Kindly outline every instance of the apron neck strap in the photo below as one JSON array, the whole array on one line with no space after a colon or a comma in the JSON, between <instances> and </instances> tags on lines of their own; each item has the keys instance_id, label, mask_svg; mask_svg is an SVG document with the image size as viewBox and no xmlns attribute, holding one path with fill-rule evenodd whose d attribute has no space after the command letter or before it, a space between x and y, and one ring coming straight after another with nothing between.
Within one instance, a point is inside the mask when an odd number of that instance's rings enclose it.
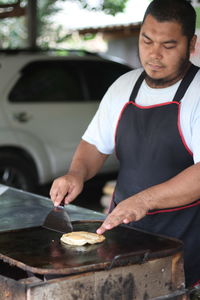
<instances>
[{"instance_id":1,"label":"apron neck strap","mask_svg":"<svg viewBox=\"0 0 200 300\"><path fill-rule=\"evenodd\" d=\"M194 65L192 63L189 69L182 80L180 84L172 101L180 102L183 97L185 94L190 84L194 78L199 69L200 68ZM145 71L143 71L137 80L133 88L132 92L130 96L129 101L135 102L135 100L139 90L142 83L145 78Z\"/></svg>"},{"instance_id":2,"label":"apron neck strap","mask_svg":"<svg viewBox=\"0 0 200 300\"><path fill-rule=\"evenodd\" d=\"M183 97L185 94L190 84L194 78L199 69L200 68L192 64L191 65L181 82L172 101L180 102Z\"/></svg>"},{"instance_id":3,"label":"apron neck strap","mask_svg":"<svg viewBox=\"0 0 200 300\"><path fill-rule=\"evenodd\" d=\"M131 101L135 102L135 100L141 85L145 77L145 71L143 71L137 80L133 88L132 92L130 96L129 101Z\"/></svg>"}]
</instances>

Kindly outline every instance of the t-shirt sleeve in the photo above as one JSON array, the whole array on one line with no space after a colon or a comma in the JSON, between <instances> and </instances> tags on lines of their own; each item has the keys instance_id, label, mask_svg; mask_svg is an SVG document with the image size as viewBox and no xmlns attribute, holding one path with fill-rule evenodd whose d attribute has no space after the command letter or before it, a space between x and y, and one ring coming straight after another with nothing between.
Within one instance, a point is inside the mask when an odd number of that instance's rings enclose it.
<instances>
[{"instance_id":1,"label":"t-shirt sleeve","mask_svg":"<svg viewBox=\"0 0 200 300\"><path fill-rule=\"evenodd\" d=\"M107 91L103 98L95 115L84 134L81 138L91 144L95 145L98 150L102 153L107 154L112 154L114 150L115 146L115 133L118 120L121 111L124 105L129 99L132 89L136 80L141 73L143 69L136 69L128 72L119 77L110 87Z\"/></svg>"},{"instance_id":2,"label":"t-shirt sleeve","mask_svg":"<svg viewBox=\"0 0 200 300\"><path fill-rule=\"evenodd\" d=\"M200 162L200 100L196 109L195 118L194 118L192 126L192 147L193 157L194 163L196 163Z\"/></svg>"},{"instance_id":3,"label":"t-shirt sleeve","mask_svg":"<svg viewBox=\"0 0 200 300\"><path fill-rule=\"evenodd\" d=\"M98 150L102 153L106 154L110 154L113 152L114 148L114 131L112 119L112 108L111 110L112 102L112 86L111 86L106 93L101 102L97 111L85 132L82 138L84 140L91 144L95 145Z\"/></svg>"}]
</instances>

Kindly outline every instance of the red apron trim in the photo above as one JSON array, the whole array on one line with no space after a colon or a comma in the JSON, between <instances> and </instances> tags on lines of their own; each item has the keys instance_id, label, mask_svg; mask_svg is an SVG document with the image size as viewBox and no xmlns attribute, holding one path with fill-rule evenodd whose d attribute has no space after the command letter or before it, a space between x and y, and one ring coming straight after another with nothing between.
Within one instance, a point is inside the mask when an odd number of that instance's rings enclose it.
<instances>
[{"instance_id":1,"label":"red apron trim","mask_svg":"<svg viewBox=\"0 0 200 300\"><path fill-rule=\"evenodd\" d=\"M178 104L178 122L177 124L180 136L183 144L185 148L191 156L192 155L193 155L192 151L190 150L187 144L183 135L182 130L180 124L180 112L181 106L179 102Z\"/></svg>"},{"instance_id":2,"label":"red apron trim","mask_svg":"<svg viewBox=\"0 0 200 300\"><path fill-rule=\"evenodd\" d=\"M121 119L121 117L123 113L127 106L130 102L126 102L122 109L120 113L116 124L114 137L115 141L115 154L117 158L116 143L116 138L118 126Z\"/></svg>"},{"instance_id":3,"label":"red apron trim","mask_svg":"<svg viewBox=\"0 0 200 300\"><path fill-rule=\"evenodd\" d=\"M108 212L111 212L112 206L113 204L116 208L116 205L114 201L114 194L113 192L111 199L111 200L108 207Z\"/></svg>"},{"instance_id":4,"label":"red apron trim","mask_svg":"<svg viewBox=\"0 0 200 300\"><path fill-rule=\"evenodd\" d=\"M147 213L147 215L151 215L160 213L171 212L185 209L199 205L200 205L200 200L197 201L191 204L184 206L173 208L167 209L163 209L150 212Z\"/></svg>"},{"instance_id":5,"label":"red apron trim","mask_svg":"<svg viewBox=\"0 0 200 300\"><path fill-rule=\"evenodd\" d=\"M191 286L194 287L200 284L200 279Z\"/></svg>"},{"instance_id":6,"label":"red apron trim","mask_svg":"<svg viewBox=\"0 0 200 300\"><path fill-rule=\"evenodd\" d=\"M191 156L192 155L193 155L192 151L189 148L187 144L183 135L182 130L180 124L180 103L175 101L167 102L162 103L148 106L143 106L139 105L132 101L128 101L130 102L126 102L121 111L116 125L114 137L115 137L115 153L117 157L116 144L116 139L117 129L122 115L124 111L129 104L131 104L139 108L143 109L147 109L155 107L163 106L171 104L175 104L174 103L178 105L178 116L177 125L180 136L180 137L185 148Z\"/></svg>"},{"instance_id":7,"label":"red apron trim","mask_svg":"<svg viewBox=\"0 0 200 300\"><path fill-rule=\"evenodd\" d=\"M115 152L117 157L116 146L116 138L118 126L121 119L123 113L126 108L129 104L131 104L139 108L144 109L149 109L155 107L163 106L168 105L173 103L178 104L180 103L175 101L174 101L162 103L148 106L143 106L139 105L132 101L129 101L125 103L119 115L116 125L114 137L115 139Z\"/></svg>"},{"instance_id":8,"label":"red apron trim","mask_svg":"<svg viewBox=\"0 0 200 300\"><path fill-rule=\"evenodd\" d=\"M127 102L130 104L130 103L134 105L139 108L144 109L149 109L151 108L163 106L175 103L175 104L179 104L179 102L173 101L166 102L152 105L147 106L143 106L135 103L136 102L131 101Z\"/></svg>"}]
</instances>

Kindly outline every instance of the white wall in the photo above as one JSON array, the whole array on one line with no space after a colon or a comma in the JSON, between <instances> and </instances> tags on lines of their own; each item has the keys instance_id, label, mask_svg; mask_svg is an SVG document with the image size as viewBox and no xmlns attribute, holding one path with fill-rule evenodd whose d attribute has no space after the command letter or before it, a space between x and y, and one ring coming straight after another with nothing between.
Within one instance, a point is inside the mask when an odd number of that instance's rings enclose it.
<instances>
[{"instance_id":1,"label":"white wall","mask_svg":"<svg viewBox=\"0 0 200 300\"><path fill-rule=\"evenodd\" d=\"M125 60L125 62L132 66L136 68L140 66L140 63L138 57L138 38L136 37L128 37L130 38L113 39L108 42L108 49L106 53L109 55L118 57L124 60Z\"/></svg>"}]
</instances>

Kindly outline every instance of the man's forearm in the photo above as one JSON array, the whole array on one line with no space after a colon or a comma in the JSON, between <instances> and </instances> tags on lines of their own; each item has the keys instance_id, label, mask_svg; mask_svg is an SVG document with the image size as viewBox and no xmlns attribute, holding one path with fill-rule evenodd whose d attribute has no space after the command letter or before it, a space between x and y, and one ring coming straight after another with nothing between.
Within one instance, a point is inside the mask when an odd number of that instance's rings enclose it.
<instances>
[{"instance_id":1,"label":"man's forearm","mask_svg":"<svg viewBox=\"0 0 200 300\"><path fill-rule=\"evenodd\" d=\"M179 206L186 205L196 200L200 199L200 163L198 163L186 169L171 179L165 182L155 186L149 188L136 195L136 197L141 197L145 202L148 201L149 209L159 209Z\"/></svg>"},{"instance_id":2,"label":"man's forearm","mask_svg":"<svg viewBox=\"0 0 200 300\"><path fill-rule=\"evenodd\" d=\"M103 234L107 230L109 230L122 223L128 224L130 222L139 220L145 216L149 210L157 209L161 209L186 205L196 200L200 199L200 162L188 168L176 176L169 180L165 182L151 187L128 198L121 201L107 217L100 227L97 231L98 234Z\"/></svg>"},{"instance_id":3,"label":"man's forearm","mask_svg":"<svg viewBox=\"0 0 200 300\"><path fill-rule=\"evenodd\" d=\"M108 155L103 154L99 152L95 146L88 143L82 140L78 146L73 157L69 170L69 173L75 173L82 177L83 181L85 181L91 178L96 175L99 170L100 170Z\"/></svg>"}]
</instances>

